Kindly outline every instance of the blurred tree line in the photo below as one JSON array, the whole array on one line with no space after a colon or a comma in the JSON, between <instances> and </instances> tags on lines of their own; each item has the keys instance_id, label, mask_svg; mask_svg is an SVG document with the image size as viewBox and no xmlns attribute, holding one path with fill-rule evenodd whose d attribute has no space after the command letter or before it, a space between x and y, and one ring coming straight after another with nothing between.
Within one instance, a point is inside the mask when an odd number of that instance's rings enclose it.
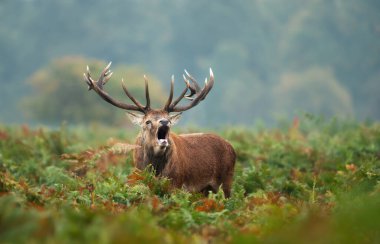
<instances>
[{"instance_id":1,"label":"blurred tree line","mask_svg":"<svg viewBox=\"0 0 380 244\"><path fill-rule=\"evenodd\" d=\"M143 88L143 73L154 74L157 80L157 98L166 99L171 73L176 76L176 91L182 90L181 71L186 69L201 81L207 74L208 67L213 67L216 79L215 87L203 104L188 112L184 118L191 122L203 124L224 123L250 123L258 119L272 121L277 116L292 116L295 110L327 115L355 116L360 119L370 118L380 119L379 101L380 85L380 2L376 0L314 0L310 1L296 0L237 1L164 0L160 1L134 0L96 0L89 2L84 1L2 0L0 4L0 71L2 87L0 94L1 103L7 106L0 106L1 122L11 122L25 120L25 112L43 121L51 123L62 119L76 122L85 120L78 108L89 108L80 103L63 112L70 103L58 103L56 93L45 93L49 83L79 83L78 89L86 90L81 77L89 61L96 63L111 61L124 67L115 72L112 83L120 87L120 77ZM43 111L53 111L58 109L63 113L54 118L35 115ZM64 68L68 71L56 75L54 67ZM97 77L101 68L97 65L92 76ZM75 65L63 65L58 63L70 61ZM92 57L99 61L85 59L81 57ZM70 96L82 93L69 91ZM45 96L47 102L37 102ZM100 101L91 106L102 106ZM111 105L105 108L112 110ZM47 77L44 81L37 81Z\"/></svg>"},{"instance_id":2,"label":"blurred tree line","mask_svg":"<svg viewBox=\"0 0 380 244\"><path fill-rule=\"evenodd\" d=\"M91 76L96 80L99 78L100 74L107 64L106 62L78 57L64 57L53 61L47 66L39 70L28 79L28 83L34 88L34 93L23 98L22 102L27 118L35 120L41 120L50 124L59 124L63 121L68 120L73 123L83 123L100 122L108 124L118 124L123 123L125 116L119 109L106 103L93 91L89 92L85 89L84 82L79 82L78 74L83 73L83 67L89 66ZM145 105L145 95L141 80L143 71L141 67L120 65L112 68L114 73L111 79L116 80L106 84L104 89L116 99L120 101L127 100L121 85L122 74L127 76L126 84L129 92L137 99ZM149 89L152 94L151 99L153 104L163 104L167 100L159 94L165 94L157 80L148 75L149 85Z\"/></svg>"}]
</instances>

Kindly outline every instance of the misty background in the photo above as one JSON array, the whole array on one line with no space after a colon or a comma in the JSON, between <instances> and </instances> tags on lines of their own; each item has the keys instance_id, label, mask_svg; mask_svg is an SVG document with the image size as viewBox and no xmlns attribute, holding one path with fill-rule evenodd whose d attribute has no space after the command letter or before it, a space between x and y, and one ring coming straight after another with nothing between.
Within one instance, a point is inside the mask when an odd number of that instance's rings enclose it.
<instances>
[{"instance_id":1,"label":"misty background","mask_svg":"<svg viewBox=\"0 0 380 244\"><path fill-rule=\"evenodd\" d=\"M1 0L0 5L0 102L0 123L33 123L56 125L65 120L72 125L93 122L123 124L126 120L124 112L107 104L93 92L88 92L82 77L89 64L93 77L97 78L102 68L112 60L113 77L105 88L111 95L130 102L122 92L120 81L122 77L130 89L143 103L144 73L149 77L154 108L161 107L167 98L171 74L176 77L175 90L177 95L184 89L183 70L187 70L202 84L211 67L216 75L214 88L203 102L183 115L182 124L195 124L207 126L237 124L249 125L259 121L269 124L281 118L292 118L301 112L307 112L320 116L380 120L380 1L376 0L254 0L216 1L182 0L173 1L123 0L64 1L42 0Z\"/></svg>"}]
</instances>

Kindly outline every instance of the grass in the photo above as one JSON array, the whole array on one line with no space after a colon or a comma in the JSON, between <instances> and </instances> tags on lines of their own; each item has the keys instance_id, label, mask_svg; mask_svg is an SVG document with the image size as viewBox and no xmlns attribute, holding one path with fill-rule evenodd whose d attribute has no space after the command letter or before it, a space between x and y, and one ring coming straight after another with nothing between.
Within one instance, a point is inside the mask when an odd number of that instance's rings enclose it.
<instances>
[{"instance_id":1,"label":"grass","mask_svg":"<svg viewBox=\"0 0 380 244\"><path fill-rule=\"evenodd\" d=\"M232 143L238 156L231 199L225 199L221 191L206 198L180 189L172 189L169 179L158 179L149 171L136 171L131 165L131 154L120 143L134 141L134 133L128 133L122 130L95 127L69 129L64 126L56 130L32 129L27 126L0 126L0 243L41 243L80 243L84 242L101 243L190 243L380 243L380 123L361 123L333 120L327 121L308 116L283 124L280 129L250 128L228 128L217 132Z\"/></svg>"}]
</instances>

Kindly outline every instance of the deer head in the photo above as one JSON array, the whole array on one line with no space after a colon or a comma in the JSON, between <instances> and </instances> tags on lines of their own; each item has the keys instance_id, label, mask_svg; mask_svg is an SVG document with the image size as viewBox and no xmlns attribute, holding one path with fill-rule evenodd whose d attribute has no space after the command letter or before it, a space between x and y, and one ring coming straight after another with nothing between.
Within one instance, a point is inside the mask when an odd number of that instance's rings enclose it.
<instances>
[{"instance_id":1,"label":"deer head","mask_svg":"<svg viewBox=\"0 0 380 244\"><path fill-rule=\"evenodd\" d=\"M146 76L144 76L145 86L146 106L142 105L139 101L132 96L128 90L123 80L121 81L124 92L133 103L134 104L129 104L118 101L111 97L103 88L112 75L110 69L111 61L102 72L98 80L94 81L90 74L89 68L87 65L87 73L84 74L84 78L88 86L88 90L94 90L102 99L115 106L128 111L127 112L128 116L133 123L141 127L141 136L144 141L143 144L148 146L153 150L156 155L165 152L170 145L170 141L169 134L171 126L175 124L179 119L182 112L188 110L197 105L207 96L214 84L214 76L210 67L210 77L208 81L206 77L204 88L201 89L195 79L185 70L183 77L185 84L185 88L179 96L173 101L174 76L172 76L169 96L166 103L162 109L152 109L150 105L150 98L149 94L148 81ZM180 106L179 102L184 98L190 101L188 104Z\"/></svg>"}]
</instances>

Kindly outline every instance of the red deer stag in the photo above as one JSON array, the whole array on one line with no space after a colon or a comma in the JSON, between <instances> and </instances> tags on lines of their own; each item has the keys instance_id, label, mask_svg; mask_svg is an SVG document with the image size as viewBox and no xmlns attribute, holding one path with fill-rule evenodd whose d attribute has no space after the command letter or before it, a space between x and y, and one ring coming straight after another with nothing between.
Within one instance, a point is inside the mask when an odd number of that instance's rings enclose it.
<instances>
[{"instance_id":1,"label":"red deer stag","mask_svg":"<svg viewBox=\"0 0 380 244\"><path fill-rule=\"evenodd\" d=\"M90 90L94 90L102 99L115 106L126 110L135 111L140 113L127 112L131 121L135 124L140 126L141 130L136 140L136 144L140 146L134 152L134 165L139 169L143 169L149 165L152 165L157 176L163 176L169 178L174 186L180 188L182 187L192 192L200 192L207 195L210 190L216 192L221 185L226 197L230 197L235 160L236 156L233 148L227 141L216 135L203 133L186 134L176 135L169 130L178 120L182 112L188 110L197 105L207 96L214 84L214 78L211 68L209 81L205 80L205 85L202 90L194 78L185 71L186 75L183 75L186 86L180 96L173 101L173 94L174 78L172 75L169 97L163 109L152 109L150 106L150 99L147 79L144 75L145 83L145 87L146 105L144 106L130 94L125 84L122 79L122 87L125 93L134 104L127 104L116 100L109 95L103 88L112 75L110 68L111 63L103 70L97 82L93 80L87 66L87 71L84 75L85 80ZM180 106L179 102L184 98L191 100L188 104Z\"/></svg>"}]
</instances>

